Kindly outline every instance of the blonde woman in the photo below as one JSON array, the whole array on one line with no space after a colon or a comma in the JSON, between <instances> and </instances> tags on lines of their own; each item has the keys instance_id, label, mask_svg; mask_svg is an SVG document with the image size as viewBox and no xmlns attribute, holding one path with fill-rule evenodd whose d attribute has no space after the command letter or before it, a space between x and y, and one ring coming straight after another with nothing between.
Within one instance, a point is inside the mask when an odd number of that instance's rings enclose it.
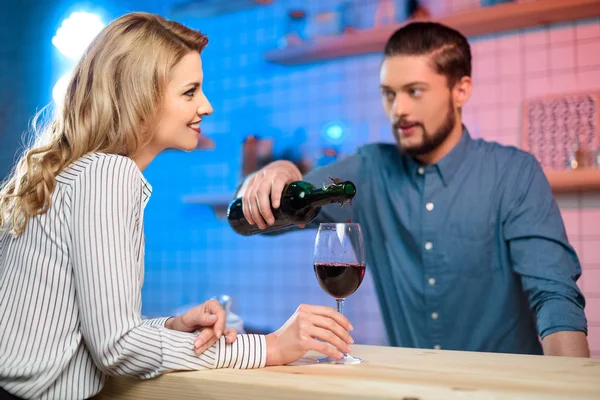
<instances>
[{"instance_id":1,"label":"blonde woman","mask_svg":"<svg viewBox=\"0 0 600 400\"><path fill-rule=\"evenodd\" d=\"M0 187L0 373L0 398L83 399L99 393L109 375L128 375L148 379L169 371L220 368L256 368L293 362L312 349L340 358L353 341L348 331L352 329L348 320L328 307L304 305L277 331L268 335L239 335L225 328L225 314L215 301L202 304L179 317L142 320L140 312L144 265L143 211L152 189L141 173L164 148L191 150L197 146L202 119L212 113L212 107L202 91L203 72L200 54L207 43L205 35L155 15L135 12L116 19L101 32L78 63L61 108L54 119L41 130L38 142L21 157L9 179Z\"/></svg>"}]
</instances>

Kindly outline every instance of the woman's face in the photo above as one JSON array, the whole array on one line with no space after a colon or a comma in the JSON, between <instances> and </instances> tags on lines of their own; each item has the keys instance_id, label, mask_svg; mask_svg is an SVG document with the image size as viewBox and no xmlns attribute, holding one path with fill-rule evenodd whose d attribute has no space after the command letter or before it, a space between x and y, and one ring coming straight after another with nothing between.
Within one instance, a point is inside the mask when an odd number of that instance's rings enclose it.
<instances>
[{"instance_id":1,"label":"woman's face","mask_svg":"<svg viewBox=\"0 0 600 400\"><path fill-rule=\"evenodd\" d=\"M191 52L185 56L181 60L172 70L170 80L167 85L159 119L151 143L152 147L159 150L171 148L190 151L196 148L201 134L200 123L203 117L211 114L213 110L210 103L202 91L203 72L201 59L199 53Z\"/></svg>"}]
</instances>

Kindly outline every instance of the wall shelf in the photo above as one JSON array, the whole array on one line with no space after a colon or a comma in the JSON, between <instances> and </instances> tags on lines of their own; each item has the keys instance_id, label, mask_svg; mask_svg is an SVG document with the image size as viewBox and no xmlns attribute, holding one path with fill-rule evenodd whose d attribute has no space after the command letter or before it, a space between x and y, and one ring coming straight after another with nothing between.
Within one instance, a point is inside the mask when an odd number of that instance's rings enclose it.
<instances>
[{"instance_id":1,"label":"wall shelf","mask_svg":"<svg viewBox=\"0 0 600 400\"><path fill-rule=\"evenodd\" d=\"M585 169L567 170L544 170L552 190L555 194L562 193L600 191L600 168L583 168ZM187 195L182 198L183 203L188 204L206 205L212 208L217 218L221 219L225 219L227 214L227 209L234 197L235 193L231 192L232 193Z\"/></svg>"},{"instance_id":2,"label":"wall shelf","mask_svg":"<svg viewBox=\"0 0 600 400\"><path fill-rule=\"evenodd\" d=\"M235 192L230 193L208 194L189 195L183 196L182 201L183 203L188 204L206 205L211 207L217 217L221 219L225 218L227 213L227 209L229 205L234 198Z\"/></svg>"},{"instance_id":3,"label":"wall shelf","mask_svg":"<svg viewBox=\"0 0 600 400\"><path fill-rule=\"evenodd\" d=\"M463 12L435 19L434 20L458 30L466 36L476 36L565 22L600 16L600 0L538 0L524 3L507 3ZM334 37L322 38L286 48L268 51L263 54L264 59L277 64L290 65L300 64L366 53L383 52L385 44L393 32L404 24L392 24L384 26L348 33Z\"/></svg>"},{"instance_id":4,"label":"wall shelf","mask_svg":"<svg viewBox=\"0 0 600 400\"><path fill-rule=\"evenodd\" d=\"M212 17L245 10L260 6L270 4L273 0L191 0L187 1L175 3L170 10L170 17L175 18L181 17L204 18Z\"/></svg>"},{"instance_id":5,"label":"wall shelf","mask_svg":"<svg viewBox=\"0 0 600 400\"><path fill-rule=\"evenodd\" d=\"M567 170L546 170L545 172L551 187L554 193L582 192L589 191L600 191L600 168L583 168L585 169Z\"/></svg>"}]
</instances>

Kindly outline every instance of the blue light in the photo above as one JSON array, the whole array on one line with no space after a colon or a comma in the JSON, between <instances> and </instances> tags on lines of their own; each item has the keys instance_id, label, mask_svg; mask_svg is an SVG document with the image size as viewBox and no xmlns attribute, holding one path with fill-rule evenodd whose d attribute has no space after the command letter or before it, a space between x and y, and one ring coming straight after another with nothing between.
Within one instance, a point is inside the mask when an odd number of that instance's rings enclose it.
<instances>
[{"instance_id":1,"label":"blue light","mask_svg":"<svg viewBox=\"0 0 600 400\"><path fill-rule=\"evenodd\" d=\"M52 40L53 45L65 56L75 60L80 58L90 43L104 27L105 25L101 18L96 14L85 12L73 12L68 18L64 20L61 26L56 33Z\"/></svg>"},{"instance_id":2,"label":"blue light","mask_svg":"<svg viewBox=\"0 0 600 400\"><path fill-rule=\"evenodd\" d=\"M343 136L344 132L342 127L337 124L333 124L335 125L331 125L327 128L325 132L327 137L332 140L336 141L340 140Z\"/></svg>"}]
</instances>

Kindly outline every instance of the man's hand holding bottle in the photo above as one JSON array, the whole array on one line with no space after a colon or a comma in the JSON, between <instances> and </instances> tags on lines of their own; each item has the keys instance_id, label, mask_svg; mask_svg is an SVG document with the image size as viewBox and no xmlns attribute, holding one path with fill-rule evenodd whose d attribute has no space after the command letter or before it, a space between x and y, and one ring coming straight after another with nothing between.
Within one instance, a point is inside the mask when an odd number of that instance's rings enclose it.
<instances>
[{"instance_id":1,"label":"man's hand holding bottle","mask_svg":"<svg viewBox=\"0 0 600 400\"><path fill-rule=\"evenodd\" d=\"M248 222L253 225L256 224L260 229L264 229L275 222L275 218L271 210L271 206L276 209L279 208L283 191L286 185L292 182L302 180L302 175L300 171L292 162L282 160L271 163L248 178L237 195L243 198L243 213Z\"/></svg>"}]
</instances>

